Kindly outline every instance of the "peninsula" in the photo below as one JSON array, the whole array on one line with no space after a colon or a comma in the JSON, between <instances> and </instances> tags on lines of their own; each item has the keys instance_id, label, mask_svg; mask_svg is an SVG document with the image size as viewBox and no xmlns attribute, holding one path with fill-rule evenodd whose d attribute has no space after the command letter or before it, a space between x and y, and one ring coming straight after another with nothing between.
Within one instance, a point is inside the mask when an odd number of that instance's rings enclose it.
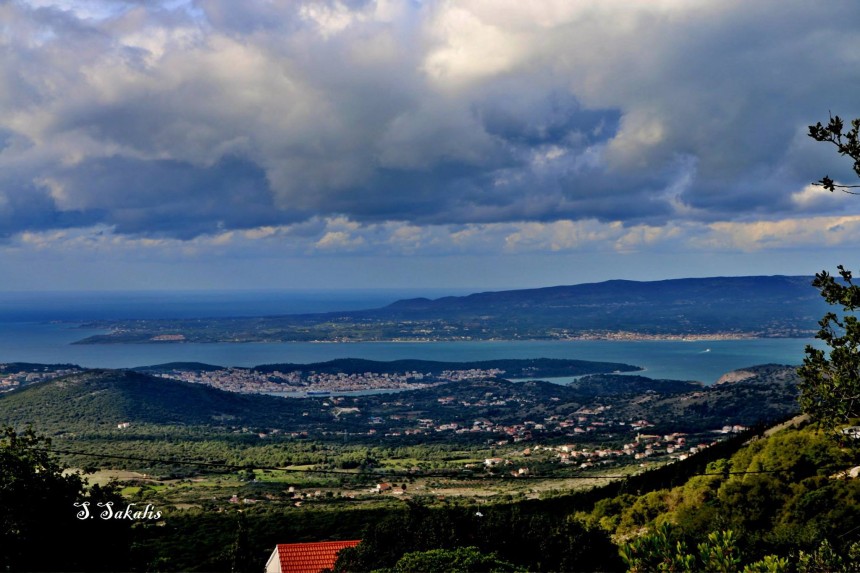
<instances>
[{"instance_id":1,"label":"peninsula","mask_svg":"<svg viewBox=\"0 0 860 573\"><path fill-rule=\"evenodd\" d=\"M811 277L757 276L678 279L648 282L616 280L598 283L520 290L478 293L461 297L446 297L433 300L422 298L401 300L381 308L356 311L257 317L93 321L82 326L109 332L79 340L77 344L146 343L161 344L221 342L277 342L452 341L475 340L674 339L731 339L765 337L811 337L817 328L817 320L827 309L811 284Z\"/></svg>"}]
</instances>

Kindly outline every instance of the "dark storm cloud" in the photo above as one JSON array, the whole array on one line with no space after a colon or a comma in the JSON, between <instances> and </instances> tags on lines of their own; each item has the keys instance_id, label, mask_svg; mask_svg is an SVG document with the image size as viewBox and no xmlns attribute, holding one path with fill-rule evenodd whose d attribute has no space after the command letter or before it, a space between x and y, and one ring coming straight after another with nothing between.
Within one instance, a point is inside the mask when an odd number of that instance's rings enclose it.
<instances>
[{"instance_id":1,"label":"dark storm cloud","mask_svg":"<svg viewBox=\"0 0 860 573\"><path fill-rule=\"evenodd\" d=\"M792 200L827 165L839 176L852 175L805 138L806 125L825 119L828 109L847 115L860 113L854 98L860 77L858 65L860 6L853 2L831 2L826 9L803 2L510 2L249 2L214 0L181 3L20 1L0 5L5 26L0 33L0 105L0 165L3 169L0 233L95 224L109 225L121 234L189 239L199 235L339 216L362 223L397 221L426 225L582 220L657 225L687 220L701 222L828 212L832 205Z\"/></svg>"},{"instance_id":2,"label":"dark storm cloud","mask_svg":"<svg viewBox=\"0 0 860 573\"><path fill-rule=\"evenodd\" d=\"M115 226L117 232L125 234L167 236L187 239L202 234L211 234L231 229L252 227L285 222L284 214L276 213L263 171L257 166L238 158L228 157L209 167L201 167L170 160L145 161L120 157L87 161L57 175L56 181L81 204L80 211L99 218L99 222Z\"/></svg>"},{"instance_id":3,"label":"dark storm cloud","mask_svg":"<svg viewBox=\"0 0 860 573\"><path fill-rule=\"evenodd\" d=\"M58 210L46 190L23 182L18 187L11 183L7 182L0 191L0 239L6 240L16 233L37 229L63 229L72 227L92 225L98 221L98 216L73 210Z\"/></svg>"}]
</instances>

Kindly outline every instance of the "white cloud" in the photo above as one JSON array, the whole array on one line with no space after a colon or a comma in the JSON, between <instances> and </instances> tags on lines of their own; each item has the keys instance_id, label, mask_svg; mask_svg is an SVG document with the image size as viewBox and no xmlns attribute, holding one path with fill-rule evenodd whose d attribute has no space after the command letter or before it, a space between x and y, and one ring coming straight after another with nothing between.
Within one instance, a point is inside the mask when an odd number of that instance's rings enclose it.
<instances>
[{"instance_id":1,"label":"white cloud","mask_svg":"<svg viewBox=\"0 0 860 573\"><path fill-rule=\"evenodd\" d=\"M365 240L361 237L355 237L346 232L340 231L329 231L314 245L321 250L327 250L350 251L364 244Z\"/></svg>"},{"instance_id":2,"label":"white cloud","mask_svg":"<svg viewBox=\"0 0 860 573\"><path fill-rule=\"evenodd\" d=\"M0 253L22 259L42 260L49 256L59 261L98 261L102 264L158 261L180 266L203 261L247 265L254 261L309 260L320 257L385 257L397 260L414 257L425 259L471 257L503 266L548 254L563 260L567 256L612 260L672 260L699 261L700 269L690 266L691 273L706 274L707 261L720 253L735 257L760 256L770 264L792 252L850 249L860 241L860 216L823 216L770 221L697 223L691 222L659 226L643 225L626 225L621 222L577 221L566 220L549 223L517 222L454 226L440 225L419 226L402 223L363 224L341 218L316 220L312 225L305 223L275 227L262 227L241 232L229 231L188 240L117 235L105 226L35 232L22 232L0 246ZM794 267L780 272L799 273L807 269ZM809 262L825 265L825 256Z\"/></svg>"},{"instance_id":3,"label":"white cloud","mask_svg":"<svg viewBox=\"0 0 860 573\"><path fill-rule=\"evenodd\" d=\"M791 201L800 208L805 210L836 209L846 206L846 197L841 193L828 191L819 185L811 184L804 186L802 190L791 194Z\"/></svg>"},{"instance_id":4,"label":"white cloud","mask_svg":"<svg viewBox=\"0 0 860 573\"><path fill-rule=\"evenodd\" d=\"M483 19L466 5L458 2L444 2L436 11L428 26L433 48L427 53L422 67L435 84L442 88L457 87L507 72L512 71L528 57L528 38L509 28L497 26Z\"/></svg>"},{"instance_id":5,"label":"white cloud","mask_svg":"<svg viewBox=\"0 0 860 573\"><path fill-rule=\"evenodd\" d=\"M860 238L860 216L815 217L791 219L776 221L734 222L720 222L709 225L710 233L692 242L693 248L718 248L745 251L752 251L801 247L844 246L855 244Z\"/></svg>"}]
</instances>

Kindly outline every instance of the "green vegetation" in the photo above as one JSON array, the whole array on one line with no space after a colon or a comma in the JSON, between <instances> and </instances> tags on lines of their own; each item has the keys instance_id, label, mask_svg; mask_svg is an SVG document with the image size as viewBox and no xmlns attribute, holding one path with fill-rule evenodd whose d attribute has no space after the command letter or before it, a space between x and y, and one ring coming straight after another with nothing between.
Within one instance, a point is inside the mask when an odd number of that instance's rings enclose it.
<instances>
[{"instance_id":1,"label":"green vegetation","mask_svg":"<svg viewBox=\"0 0 860 573\"><path fill-rule=\"evenodd\" d=\"M831 349L828 356L824 350L807 347L803 366L798 370L802 380L800 386L801 394L800 403L803 410L817 422L831 429L860 415L860 320L852 313L860 308L860 287L852 283L852 273L841 266L837 267L844 284L839 283L826 272L818 273L813 284L821 290L822 297L830 304L843 307L841 313L828 312L820 321L820 329L816 337L824 341Z\"/></svg>"},{"instance_id":2,"label":"green vegetation","mask_svg":"<svg viewBox=\"0 0 860 573\"><path fill-rule=\"evenodd\" d=\"M687 572L738 571L855 571L860 564L860 480L849 478L846 471L858 462L856 450L841 447L811 425L800 429L788 429L752 441L729 457L712 459L705 467L683 463L675 477L688 476L673 486L664 487L665 479L650 471L620 486L616 484L581 494L571 494L544 501L524 501L511 504L427 507L411 504L406 511L386 516L382 522L368 526L362 537L366 541L343 555L338 566L345 571L394 566L405 553L440 548L476 547L479 552L497 551L500 558L527 570L608 571L621 569L620 557L631 571L683 571ZM614 551L608 543L611 538L617 546Z\"/></svg>"},{"instance_id":3,"label":"green vegetation","mask_svg":"<svg viewBox=\"0 0 860 573\"><path fill-rule=\"evenodd\" d=\"M530 571L575 571L618 570L620 563L616 549L605 534L595 528L587 528L559 513L548 511L548 502L530 506L522 503L483 506L451 504L435 507L411 503L403 510L390 512L381 520L368 526L362 536L362 544L342 552L335 567L335 571L364 571L382 568L396 568L406 554L442 549L451 554L463 547L474 547L479 553L496 553L499 559Z\"/></svg>"},{"instance_id":4,"label":"green vegetation","mask_svg":"<svg viewBox=\"0 0 860 573\"><path fill-rule=\"evenodd\" d=\"M94 520L91 526L112 527L98 536L114 535L112 568L123 562L132 570L228 571L239 562L262 564L276 543L361 538L365 542L342 555L341 570L401 570L438 564L447 570L550 571L636 570L715 571L798 571L849 570L857 565L857 545L860 534L860 480L849 477L849 469L858 465L857 449L841 446L815 427L791 428L752 440L753 432L719 443L692 457L592 489L572 491L560 484L537 495L532 492L541 478L503 480L497 472L482 469L485 481L499 485L495 495L484 496L434 494L458 481L462 490L487 487L478 475L462 475L462 464L494 456L522 456L523 444L458 445L446 439L434 444L373 440L363 443L258 436L205 426L147 423L124 430L88 431L82 423L74 436L61 434L59 448L122 453L129 457L220 460L232 466L218 469L162 463L123 478L124 503L153 504L165 513L159 523L136 523L130 527ZM43 462L45 441L29 433L27 439L3 443L15 456L42 463L38 478L52 491L73 491L76 500L117 493L115 489L85 488L76 476L62 477L57 461ZM40 394L50 387L86 391L65 395L79 403L108 391L110 379L121 389L131 380L130 389L153 382L139 374L114 378L97 371L93 387L77 375L14 392L0 400ZM537 474L560 470L554 455L534 448L529 457L513 458ZM386 478L401 495L369 493L387 468L400 470ZM759 385L769 387L783 374L774 367L761 367ZM498 388L536 393L543 385L514 384ZM463 390L469 396L485 396L486 381ZM87 521L61 524L80 532L92 532ZM294 473L285 468L347 471L343 473ZM422 472L455 471L450 477L425 477ZM742 382L755 386L752 378L723 385L723 392ZM176 399L181 397L158 385L149 387ZM116 459L102 462L115 466L140 462ZM79 455L70 459L82 464L93 463L94 459ZM34 492L16 492L20 499L32 499ZM683 393L663 395L660 400L684 397ZM40 481L31 475L25 481L33 486ZM149 472L161 472L162 480L153 479ZM285 470L258 469L272 464ZM98 568L87 561L80 569ZM552 391L577 392L557 386ZM36 551L24 543L22 551ZM421 471L410 473L416 463Z\"/></svg>"},{"instance_id":5,"label":"green vegetation","mask_svg":"<svg viewBox=\"0 0 860 573\"><path fill-rule=\"evenodd\" d=\"M860 308L860 288L853 283L852 273L839 265L840 282L825 271L817 274L813 283L828 304L842 309L825 313L816 336L830 347L829 354L809 346L799 374L800 406L815 424L801 430L789 429L751 443L727 459L709 464L708 471L680 486L652 490L642 495L624 494L599 500L590 512L578 512L575 517L588 526L601 528L621 544L621 555L630 572L660 571L697 572L843 572L860 570L860 480L857 475L858 450L854 433L837 432L860 417L860 323L854 313ZM810 127L809 135L817 141L834 144L840 154L854 159L853 171L860 177L860 120L854 120L848 132L837 115L825 126L820 123ZM817 183L831 192L837 189L853 194L857 185L843 185L826 176Z\"/></svg>"},{"instance_id":6,"label":"green vegetation","mask_svg":"<svg viewBox=\"0 0 860 573\"><path fill-rule=\"evenodd\" d=\"M752 425L796 412L790 368L769 366L745 370L743 380L707 388L690 382L658 381L636 376L602 376L567 386L535 381L515 383L497 379L472 380L395 394L342 398L287 399L225 392L204 386L122 371L91 371L31 385L0 397L0 417L20 430L33 421L36 430L51 436L65 463L76 468L99 468L138 472L126 485L139 489L125 491L166 505L222 507L233 494L274 503L306 502L287 488L318 488L322 493L311 500L316 505L329 497L367 504L370 489L378 480L408 484L407 499L438 492L459 497L538 497L606 482L603 475L625 475L640 467L633 454L645 456L652 468L678 457L686 450L715 441L713 432L726 424ZM640 442L636 437L642 430L659 435L687 432L685 446L671 441L658 447L651 438ZM651 419L651 427L630 424L644 419Z\"/></svg>"},{"instance_id":7,"label":"green vegetation","mask_svg":"<svg viewBox=\"0 0 860 573\"><path fill-rule=\"evenodd\" d=\"M790 556L767 555L756 561L745 563L738 549L738 537L730 530L712 532L693 549L689 548L685 540L674 532L670 526L664 525L656 531L638 538L622 547L621 554L629 573L644 573L654 571L671 571L687 573L733 573L741 571L747 573L852 573L857 571L860 564L860 543L853 543L840 555L825 538L814 551L800 550Z\"/></svg>"},{"instance_id":8,"label":"green vegetation","mask_svg":"<svg viewBox=\"0 0 860 573\"><path fill-rule=\"evenodd\" d=\"M785 549L805 538L808 544L818 536L834 533L836 529L824 531L825 527L851 529L860 524L860 516L846 522L841 520L843 508L837 504L831 505L835 515L814 517L811 513L816 509L806 503L813 498L827 499L824 505L832 504L836 498L860 494L860 484L855 480L829 478L850 467L855 459L851 451L841 448L813 428L780 432L766 439L755 440L730 458L712 463L701 476L694 477L679 487L658 489L639 497L623 496L599 502L587 519L596 523L616 537L623 538L636 533L640 528L672 523L687 535L702 536L716 528L731 529L742 536L746 545ZM823 489L827 495L809 493ZM782 527L776 530L772 529L777 523ZM824 520L818 525L812 519Z\"/></svg>"},{"instance_id":9,"label":"green vegetation","mask_svg":"<svg viewBox=\"0 0 860 573\"><path fill-rule=\"evenodd\" d=\"M855 174L860 178L860 119L851 120L851 128L846 131L843 120L838 116L831 116L827 126L822 125L820 121L815 125L809 126L809 136L819 142L826 142L834 145L840 155L847 156L854 161L853 168ZM817 184L832 192L837 189L849 193L854 193L850 190L859 186L855 185L836 184L830 176L825 176Z\"/></svg>"},{"instance_id":10,"label":"green vegetation","mask_svg":"<svg viewBox=\"0 0 860 573\"><path fill-rule=\"evenodd\" d=\"M778 365L760 365L732 373L731 380L709 386L690 392L651 395L645 399L633 399L616 402L617 416L633 419L644 418L655 424L657 431L673 431L702 432L727 424L738 424L749 426L785 418L798 412L798 375L794 368ZM672 430L682 425L684 430Z\"/></svg>"},{"instance_id":11,"label":"green vegetation","mask_svg":"<svg viewBox=\"0 0 860 573\"><path fill-rule=\"evenodd\" d=\"M303 416L304 410L299 402L265 396L237 394L215 390L209 387L153 377L129 371L91 370L50 381L33 384L0 397L0 418L18 427L31 423L39 430L50 434L106 431L125 421L162 425L226 426L231 425L313 425L319 418L317 414Z\"/></svg>"},{"instance_id":12,"label":"green vegetation","mask_svg":"<svg viewBox=\"0 0 860 573\"><path fill-rule=\"evenodd\" d=\"M741 561L736 546L737 540L735 534L730 530L710 533L706 540L698 544L695 551L690 550L684 540L677 538L666 524L655 532L635 539L621 548L621 555L630 573L644 573L652 571L668 571L714 573L734 573L740 570Z\"/></svg>"},{"instance_id":13,"label":"green vegetation","mask_svg":"<svg viewBox=\"0 0 860 573\"><path fill-rule=\"evenodd\" d=\"M0 506L4 553L6 569L102 569L210 571L257 569L276 543L361 538L363 543L340 554L337 571L588 571L781 572L856 571L860 566L860 451L849 434L838 443L827 430L797 420L781 431L752 430L717 443L712 433L722 427L771 422L797 413L798 377L791 367L768 365L748 368L713 386L604 373L617 365L537 360L470 363L477 370L496 368L527 378L578 368L600 370L565 387L535 380L518 383L489 376L384 395L290 399L234 393L130 371L88 371L32 384L0 396L0 417L13 425L0 442ZM805 363L802 405L829 431L857 421L851 394L838 394L856 382L860 325L850 316L827 315L821 325L834 352ZM77 519L73 510L47 521L33 518L30 509L54 516L75 503L108 501L157 507L163 513L156 523ZM437 371L448 364L417 361L382 363L348 360L313 366L318 373ZM89 487L81 475L68 473L46 450L52 444L22 427L31 422L54 439L54 447L72 467L125 469L122 482ZM83 549L74 560L39 550L62 531ZM849 273L844 286L832 281L824 285L848 313L855 311ZM182 364L181 368L212 369L209 365ZM109 542L109 551L86 550ZM300 365L270 365L272 371ZM168 373L174 364L153 368ZM683 457L671 450L686 447Z\"/></svg>"},{"instance_id":14,"label":"green vegetation","mask_svg":"<svg viewBox=\"0 0 860 573\"><path fill-rule=\"evenodd\" d=\"M581 440L574 428L587 429L589 441L610 444L635 437L628 423L645 418L653 423L658 431L677 432L713 431L726 424L748 425L781 418L796 411L796 378L789 367L768 366L748 369L744 380L708 387L689 382L654 380L642 377L602 375L567 386L538 381L516 383L494 378L476 379L390 394L297 399L226 392L200 384L193 384L127 371L89 371L35 384L0 396L0 418L21 429L31 422L36 429L58 439L75 440L75 446L88 441L119 442L200 442L205 432L214 440L261 446L277 441L312 438L342 442L405 445L424 443L484 444L489 440Z\"/></svg>"},{"instance_id":15,"label":"green vegetation","mask_svg":"<svg viewBox=\"0 0 860 573\"><path fill-rule=\"evenodd\" d=\"M104 504L113 503L117 509L126 505L114 485L89 487L80 474L65 474L61 465L46 450L50 445L50 441L29 431L18 433L8 427L2 429L0 440L0 567L7 571L76 570L114 570L129 567L128 552L131 521L83 519L80 512L101 513ZM56 548L69 548L65 552Z\"/></svg>"},{"instance_id":16,"label":"green vegetation","mask_svg":"<svg viewBox=\"0 0 860 573\"><path fill-rule=\"evenodd\" d=\"M803 366L798 370L802 380L800 387L802 409L818 423L830 429L860 415L860 322L853 313L860 308L860 286L853 284L853 274L839 264L838 271L841 278L840 283L826 271L817 274L813 283L828 305L841 307L841 312L827 312L819 322L820 329L815 337L824 341L831 349L828 356L823 350L807 347ZM818 123L809 127L809 136L817 141L833 144L840 155L847 156L853 160L853 172L860 178L860 118L851 121L851 128L846 131L844 123L839 116L832 116L826 126ZM828 175L819 180L817 184L832 192L838 189L850 194L858 194L853 190L857 185L836 184Z\"/></svg>"},{"instance_id":17,"label":"green vegetation","mask_svg":"<svg viewBox=\"0 0 860 573\"><path fill-rule=\"evenodd\" d=\"M299 364L286 363L255 366L252 370L263 372L281 371L286 372L298 371L303 373L358 374L368 373L389 374L398 374L415 371L437 377L445 371L482 370L502 370L506 378L530 378L580 376L590 374L617 372L630 372L641 370L641 367L620 363L562 359L537 358L531 359L500 359L480 361L452 362L417 360L378 361L362 359L347 358L333 360L321 363Z\"/></svg>"},{"instance_id":18,"label":"green vegetation","mask_svg":"<svg viewBox=\"0 0 860 573\"><path fill-rule=\"evenodd\" d=\"M509 563L500 559L496 553L483 554L475 547L460 547L452 550L442 549L436 549L420 552L414 552L403 555L392 568L377 570L380 573L525 573L525 569L520 569Z\"/></svg>"}]
</instances>

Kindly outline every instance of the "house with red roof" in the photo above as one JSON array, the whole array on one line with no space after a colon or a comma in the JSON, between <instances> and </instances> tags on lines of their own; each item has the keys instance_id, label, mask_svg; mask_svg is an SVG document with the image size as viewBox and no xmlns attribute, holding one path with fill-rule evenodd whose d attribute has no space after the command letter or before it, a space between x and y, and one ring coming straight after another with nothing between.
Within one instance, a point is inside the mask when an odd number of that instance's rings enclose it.
<instances>
[{"instance_id":1,"label":"house with red roof","mask_svg":"<svg viewBox=\"0 0 860 573\"><path fill-rule=\"evenodd\" d=\"M387 492L392 490L392 485L388 483L378 483L376 487L376 492L378 493L382 493Z\"/></svg>"},{"instance_id":2,"label":"house with red roof","mask_svg":"<svg viewBox=\"0 0 860 573\"><path fill-rule=\"evenodd\" d=\"M265 573L319 573L327 569L332 569L336 561L338 553L343 549L356 546L361 540L350 540L348 541L335 541L306 543L278 544L269 559L266 565Z\"/></svg>"}]
</instances>

